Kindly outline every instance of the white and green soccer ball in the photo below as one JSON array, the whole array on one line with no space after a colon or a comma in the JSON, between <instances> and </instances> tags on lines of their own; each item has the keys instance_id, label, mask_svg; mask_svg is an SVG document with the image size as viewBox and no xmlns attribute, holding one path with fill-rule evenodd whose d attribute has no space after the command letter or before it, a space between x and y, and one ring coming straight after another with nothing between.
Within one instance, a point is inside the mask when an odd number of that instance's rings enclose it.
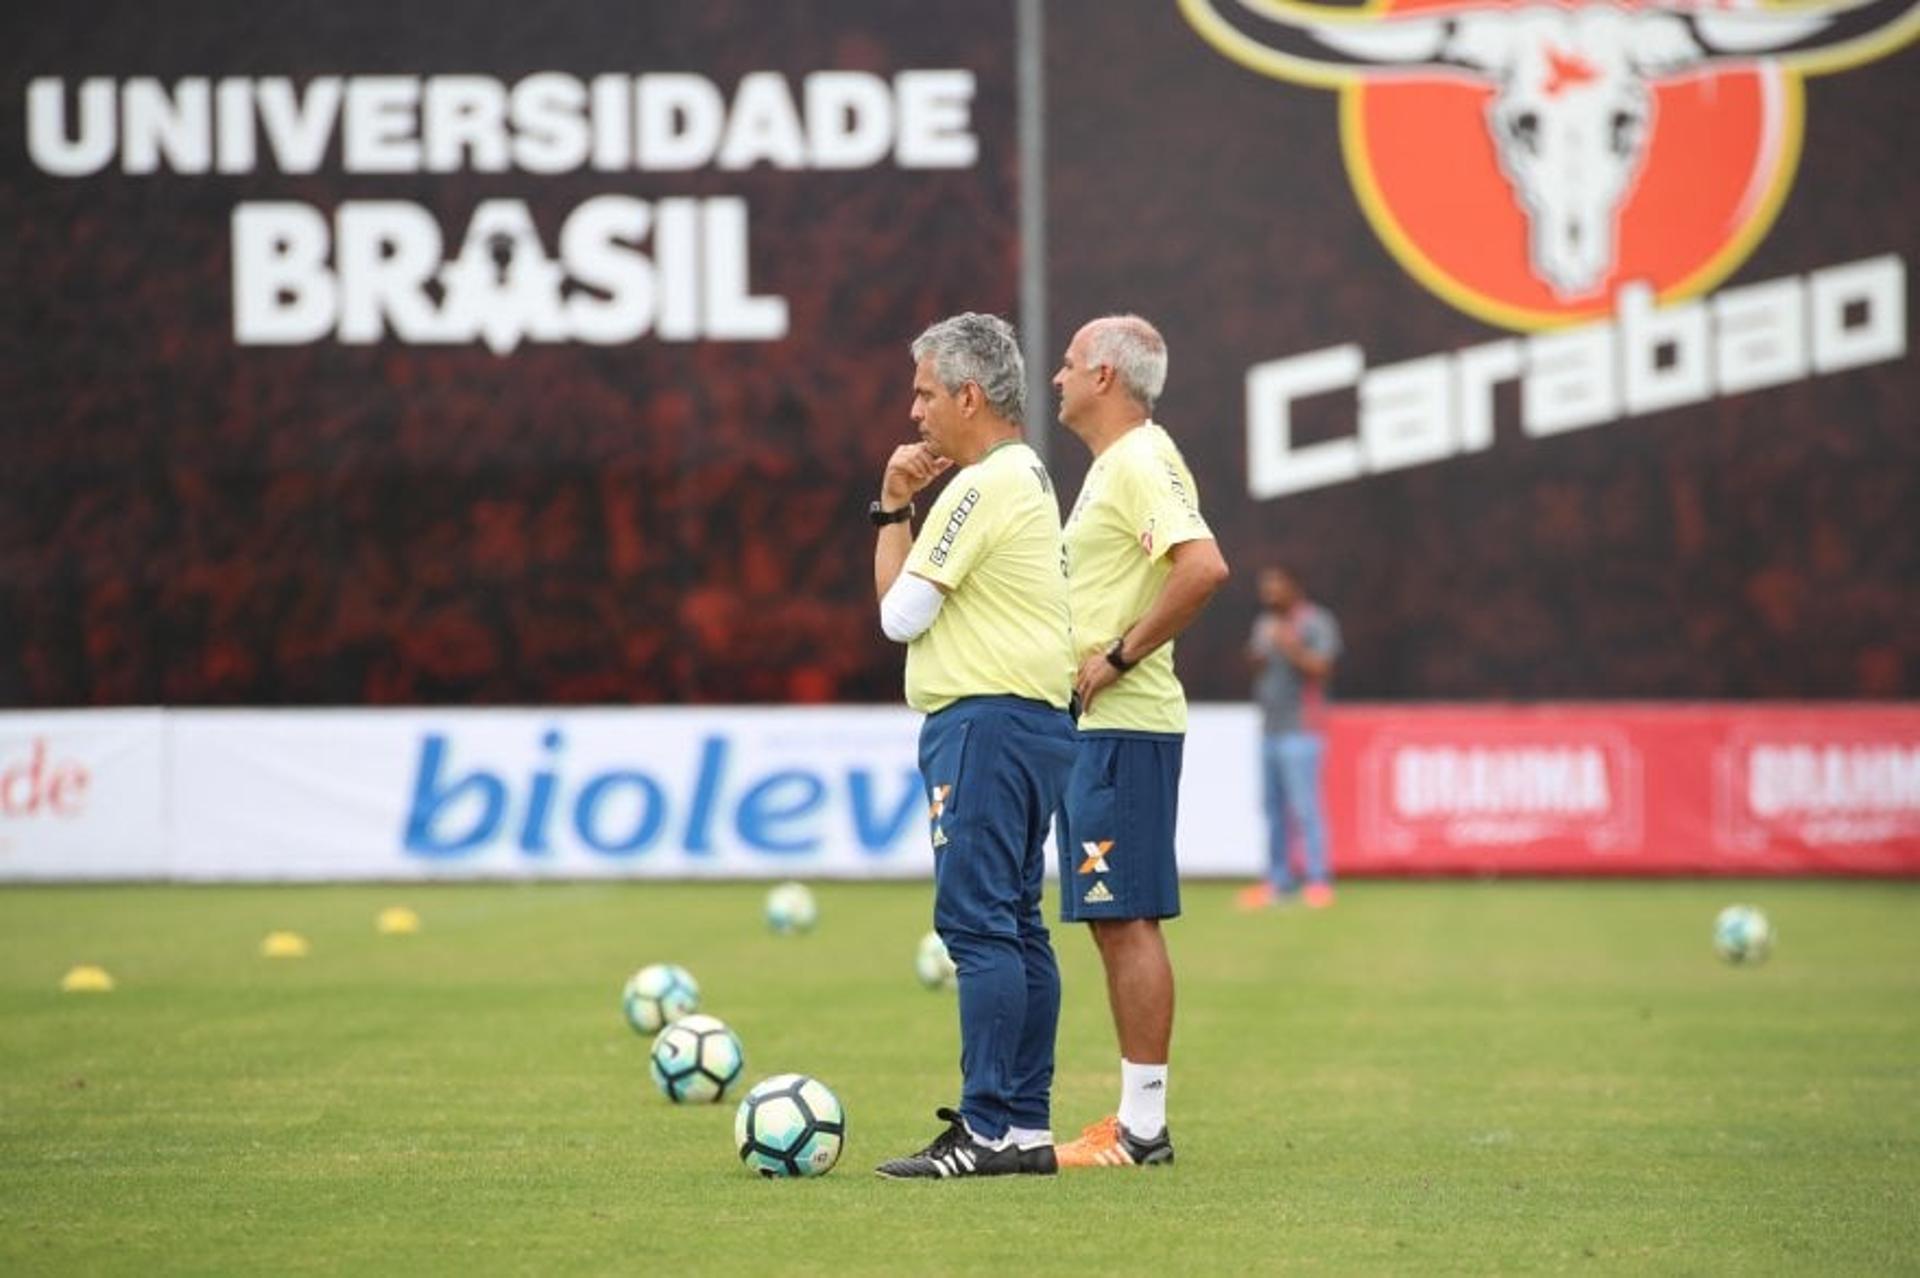
<instances>
[{"instance_id":1,"label":"white and green soccer ball","mask_svg":"<svg viewBox=\"0 0 1920 1278\"><path fill-rule=\"evenodd\" d=\"M744 1070L744 1052L738 1037L720 1019L696 1013L680 1019L662 1031L652 1045L650 1068L654 1082L667 1097L678 1103L708 1103L720 1101Z\"/></svg>"},{"instance_id":2,"label":"white and green soccer ball","mask_svg":"<svg viewBox=\"0 0 1920 1278\"><path fill-rule=\"evenodd\" d=\"M816 1079L801 1074L782 1074L761 1081L748 1092L736 1111L734 1135L736 1149L747 1167L768 1178L807 1177L823 1175L837 1163L847 1135L844 1109L832 1091Z\"/></svg>"},{"instance_id":3,"label":"white and green soccer ball","mask_svg":"<svg viewBox=\"0 0 1920 1278\"><path fill-rule=\"evenodd\" d=\"M929 989L951 989L957 985L957 970L942 939L936 931L928 931L918 944L915 960L915 971L921 983Z\"/></svg>"},{"instance_id":4,"label":"white and green soccer ball","mask_svg":"<svg viewBox=\"0 0 1920 1278\"><path fill-rule=\"evenodd\" d=\"M812 929L817 921L818 909L813 893L803 884L793 880L776 885L769 891L765 903L765 918L770 929L779 934L803 933Z\"/></svg>"},{"instance_id":5,"label":"white and green soccer ball","mask_svg":"<svg viewBox=\"0 0 1920 1278\"><path fill-rule=\"evenodd\" d=\"M697 1010L699 1003L699 988L693 976L684 968L676 964L656 963L641 968L626 982L622 997L623 1011L631 1027L638 1033L651 1035Z\"/></svg>"},{"instance_id":6,"label":"white and green soccer ball","mask_svg":"<svg viewBox=\"0 0 1920 1278\"><path fill-rule=\"evenodd\" d=\"M1769 954L1775 939L1773 927L1763 911L1752 905L1731 905L1718 913L1714 928L1714 946L1720 957L1733 964L1753 964L1763 961Z\"/></svg>"}]
</instances>

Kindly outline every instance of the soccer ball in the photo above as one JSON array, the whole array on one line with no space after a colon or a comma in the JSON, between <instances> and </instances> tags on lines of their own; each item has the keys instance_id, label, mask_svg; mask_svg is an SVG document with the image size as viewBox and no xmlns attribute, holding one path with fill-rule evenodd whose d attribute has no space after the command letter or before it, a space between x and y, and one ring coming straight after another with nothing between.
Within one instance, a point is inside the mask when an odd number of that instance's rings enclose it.
<instances>
[{"instance_id":1,"label":"soccer ball","mask_svg":"<svg viewBox=\"0 0 1920 1278\"><path fill-rule=\"evenodd\" d=\"M698 984L687 970L675 964L651 964L640 969L627 982L623 991L622 1005L627 1021L637 1033L651 1035L695 1011L699 1004Z\"/></svg>"},{"instance_id":2,"label":"soccer ball","mask_svg":"<svg viewBox=\"0 0 1920 1278\"><path fill-rule=\"evenodd\" d=\"M818 909L812 892L802 883L790 881L776 885L768 894L765 904L765 915L768 926L776 933L785 934L810 931L817 921Z\"/></svg>"},{"instance_id":3,"label":"soccer ball","mask_svg":"<svg viewBox=\"0 0 1920 1278\"><path fill-rule=\"evenodd\" d=\"M717 1102L738 1079L744 1068L744 1051L738 1038L720 1019L696 1013L679 1019L660 1033L651 1049L651 1074L656 1085L674 1102Z\"/></svg>"},{"instance_id":4,"label":"soccer ball","mask_svg":"<svg viewBox=\"0 0 1920 1278\"><path fill-rule=\"evenodd\" d=\"M750 1090L737 1109L734 1128L735 1144L744 1165L768 1178L819 1176L829 1171L836 1163L845 1142L846 1126L844 1111L836 1096L820 1081L800 1074L782 1074L761 1081Z\"/></svg>"},{"instance_id":5,"label":"soccer ball","mask_svg":"<svg viewBox=\"0 0 1920 1278\"><path fill-rule=\"evenodd\" d=\"M936 931L929 931L919 943L915 959L916 974L923 985L930 989L948 989L957 985L957 970L942 939Z\"/></svg>"},{"instance_id":6,"label":"soccer ball","mask_svg":"<svg viewBox=\"0 0 1920 1278\"><path fill-rule=\"evenodd\" d=\"M1758 907L1747 905L1734 905L1721 910L1716 919L1714 930L1714 947L1721 957L1730 963L1745 964L1762 962L1768 955L1774 941L1774 931L1767 917Z\"/></svg>"}]
</instances>

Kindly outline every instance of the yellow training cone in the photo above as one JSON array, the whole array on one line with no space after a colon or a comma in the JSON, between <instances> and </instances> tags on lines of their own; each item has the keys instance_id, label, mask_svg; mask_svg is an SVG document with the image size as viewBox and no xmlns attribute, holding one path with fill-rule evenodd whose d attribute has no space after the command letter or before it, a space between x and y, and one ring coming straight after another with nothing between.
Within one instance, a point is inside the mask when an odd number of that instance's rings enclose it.
<instances>
[{"instance_id":1,"label":"yellow training cone","mask_svg":"<svg viewBox=\"0 0 1920 1278\"><path fill-rule=\"evenodd\" d=\"M412 909L402 906L394 906L382 910L376 920L377 931L384 935L409 935L419 932L421 925L419 915Z\"/></svg>"},{"instance_id":2,"label":"yellow training cone","mask_svg":"<svg viewBox=\"0 0 1920 1278\"><path fill-rule=\"evenodd\" d=\"M309 941L297 932L277 931L267 935L261 943L260 951L263 956L273 958L295 958L308 956L311 948Z\"/></svg>"},{"instance_id":3,"label":"yellow training cone","mask_svg":"<svg viewBox=\"0 0 1920 1278\"><path fill-rule=\"evenodd\" d=\"M72 968L61 980L62 992L110 992L115 988L113 978L101 967L94 965L80 965Z\"/></svg>"}]
</instances>

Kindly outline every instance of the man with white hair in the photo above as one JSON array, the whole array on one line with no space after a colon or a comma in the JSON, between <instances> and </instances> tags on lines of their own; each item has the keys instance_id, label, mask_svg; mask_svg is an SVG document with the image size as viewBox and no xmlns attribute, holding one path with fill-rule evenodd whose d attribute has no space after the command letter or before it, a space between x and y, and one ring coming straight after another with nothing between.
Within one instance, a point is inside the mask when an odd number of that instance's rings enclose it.
<instances>
[{"instance_id":1,"label":"man with white hair","mask_svg":"<svg viewBox=\"0 0 1920 1278\"><path fill-rule=\"evenodd\" d=\"M1059 1166L1143 1166L1173 1161L1165 1107L1175 985L1160 922L1180 913L1174 838L1187 705L1174 665L1172 645L1228 576L1228 567L1202 515L1194 479L1172 438L1150 416L1166 380L1167 350L1159 331L1139 316L1119 315L1092 320L1076 333L1053 380L1060 396L1060 420L1089 447L1094 459L1066 525L1069 586L1077 661L1078 745L1056 831L1063 921L1086 921L1101 956L1122 1060L1119 1110L1056 1150Z\"/></svg>"},{"instance_id":2,"label":"man with white hair","mask_svg":"<svg viewBox=\"0 0 1920 1278\"><path fill-rule=\"evenodd\" d=\"M1023 438L1025 371L1013 329L997 317L967 313L934 324L914 342L913 419L922 440L895 448L869 515L878 530L874 562L883 631L906 646L905 699L926 715L918 744L935 856L934 921L958 973L962 1086L958 1107L936 1110L945 1127L924 1150L880 1164L877 1174L894 1179L1054 1173L1056 1165L1049 1109L1060 991L1058 969L1040 907L1046 833L1076 751L1069 714L1073 666L1059 507L1046 469ZM955 475L932 504L917 539L910 532L916 494L949 468Z\"/></svg>"}]
</instances>

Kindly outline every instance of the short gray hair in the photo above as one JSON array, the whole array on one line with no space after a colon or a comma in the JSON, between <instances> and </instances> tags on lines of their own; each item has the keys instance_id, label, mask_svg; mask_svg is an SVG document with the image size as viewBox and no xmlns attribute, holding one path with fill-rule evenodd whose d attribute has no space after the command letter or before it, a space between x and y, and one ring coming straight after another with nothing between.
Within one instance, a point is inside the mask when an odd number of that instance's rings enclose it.
<instances>
[{"instance_id":1,"label":"short gray hair","mask_svg":"<svg viewBox=\"0 0 1920 1278\"><path fill-rule=\"evenodd\" d=\"M978 385L992 411L1013 424L1024 423L1025 393L1025 368L1014 327L996 316L967 312L944 319L928 327L910 346L915 362L931 359L933 375L949 394L957 394L968 381Z\"/></svg>"},{"instance_id":2,"label":"short gray hair","mask_svg":"<svg viewBox=\"0 0 1920 1278\"><path fill-rule=\"evenodd\" d=\"M1151 323L1138 315L1120 314L1093 320L1085 358L1089 365L1105 365L1114 369L1121 388L1150 413L1165 386L1168 367L1168 352L1164 338Z\"/></svg>"}]
</instances>

